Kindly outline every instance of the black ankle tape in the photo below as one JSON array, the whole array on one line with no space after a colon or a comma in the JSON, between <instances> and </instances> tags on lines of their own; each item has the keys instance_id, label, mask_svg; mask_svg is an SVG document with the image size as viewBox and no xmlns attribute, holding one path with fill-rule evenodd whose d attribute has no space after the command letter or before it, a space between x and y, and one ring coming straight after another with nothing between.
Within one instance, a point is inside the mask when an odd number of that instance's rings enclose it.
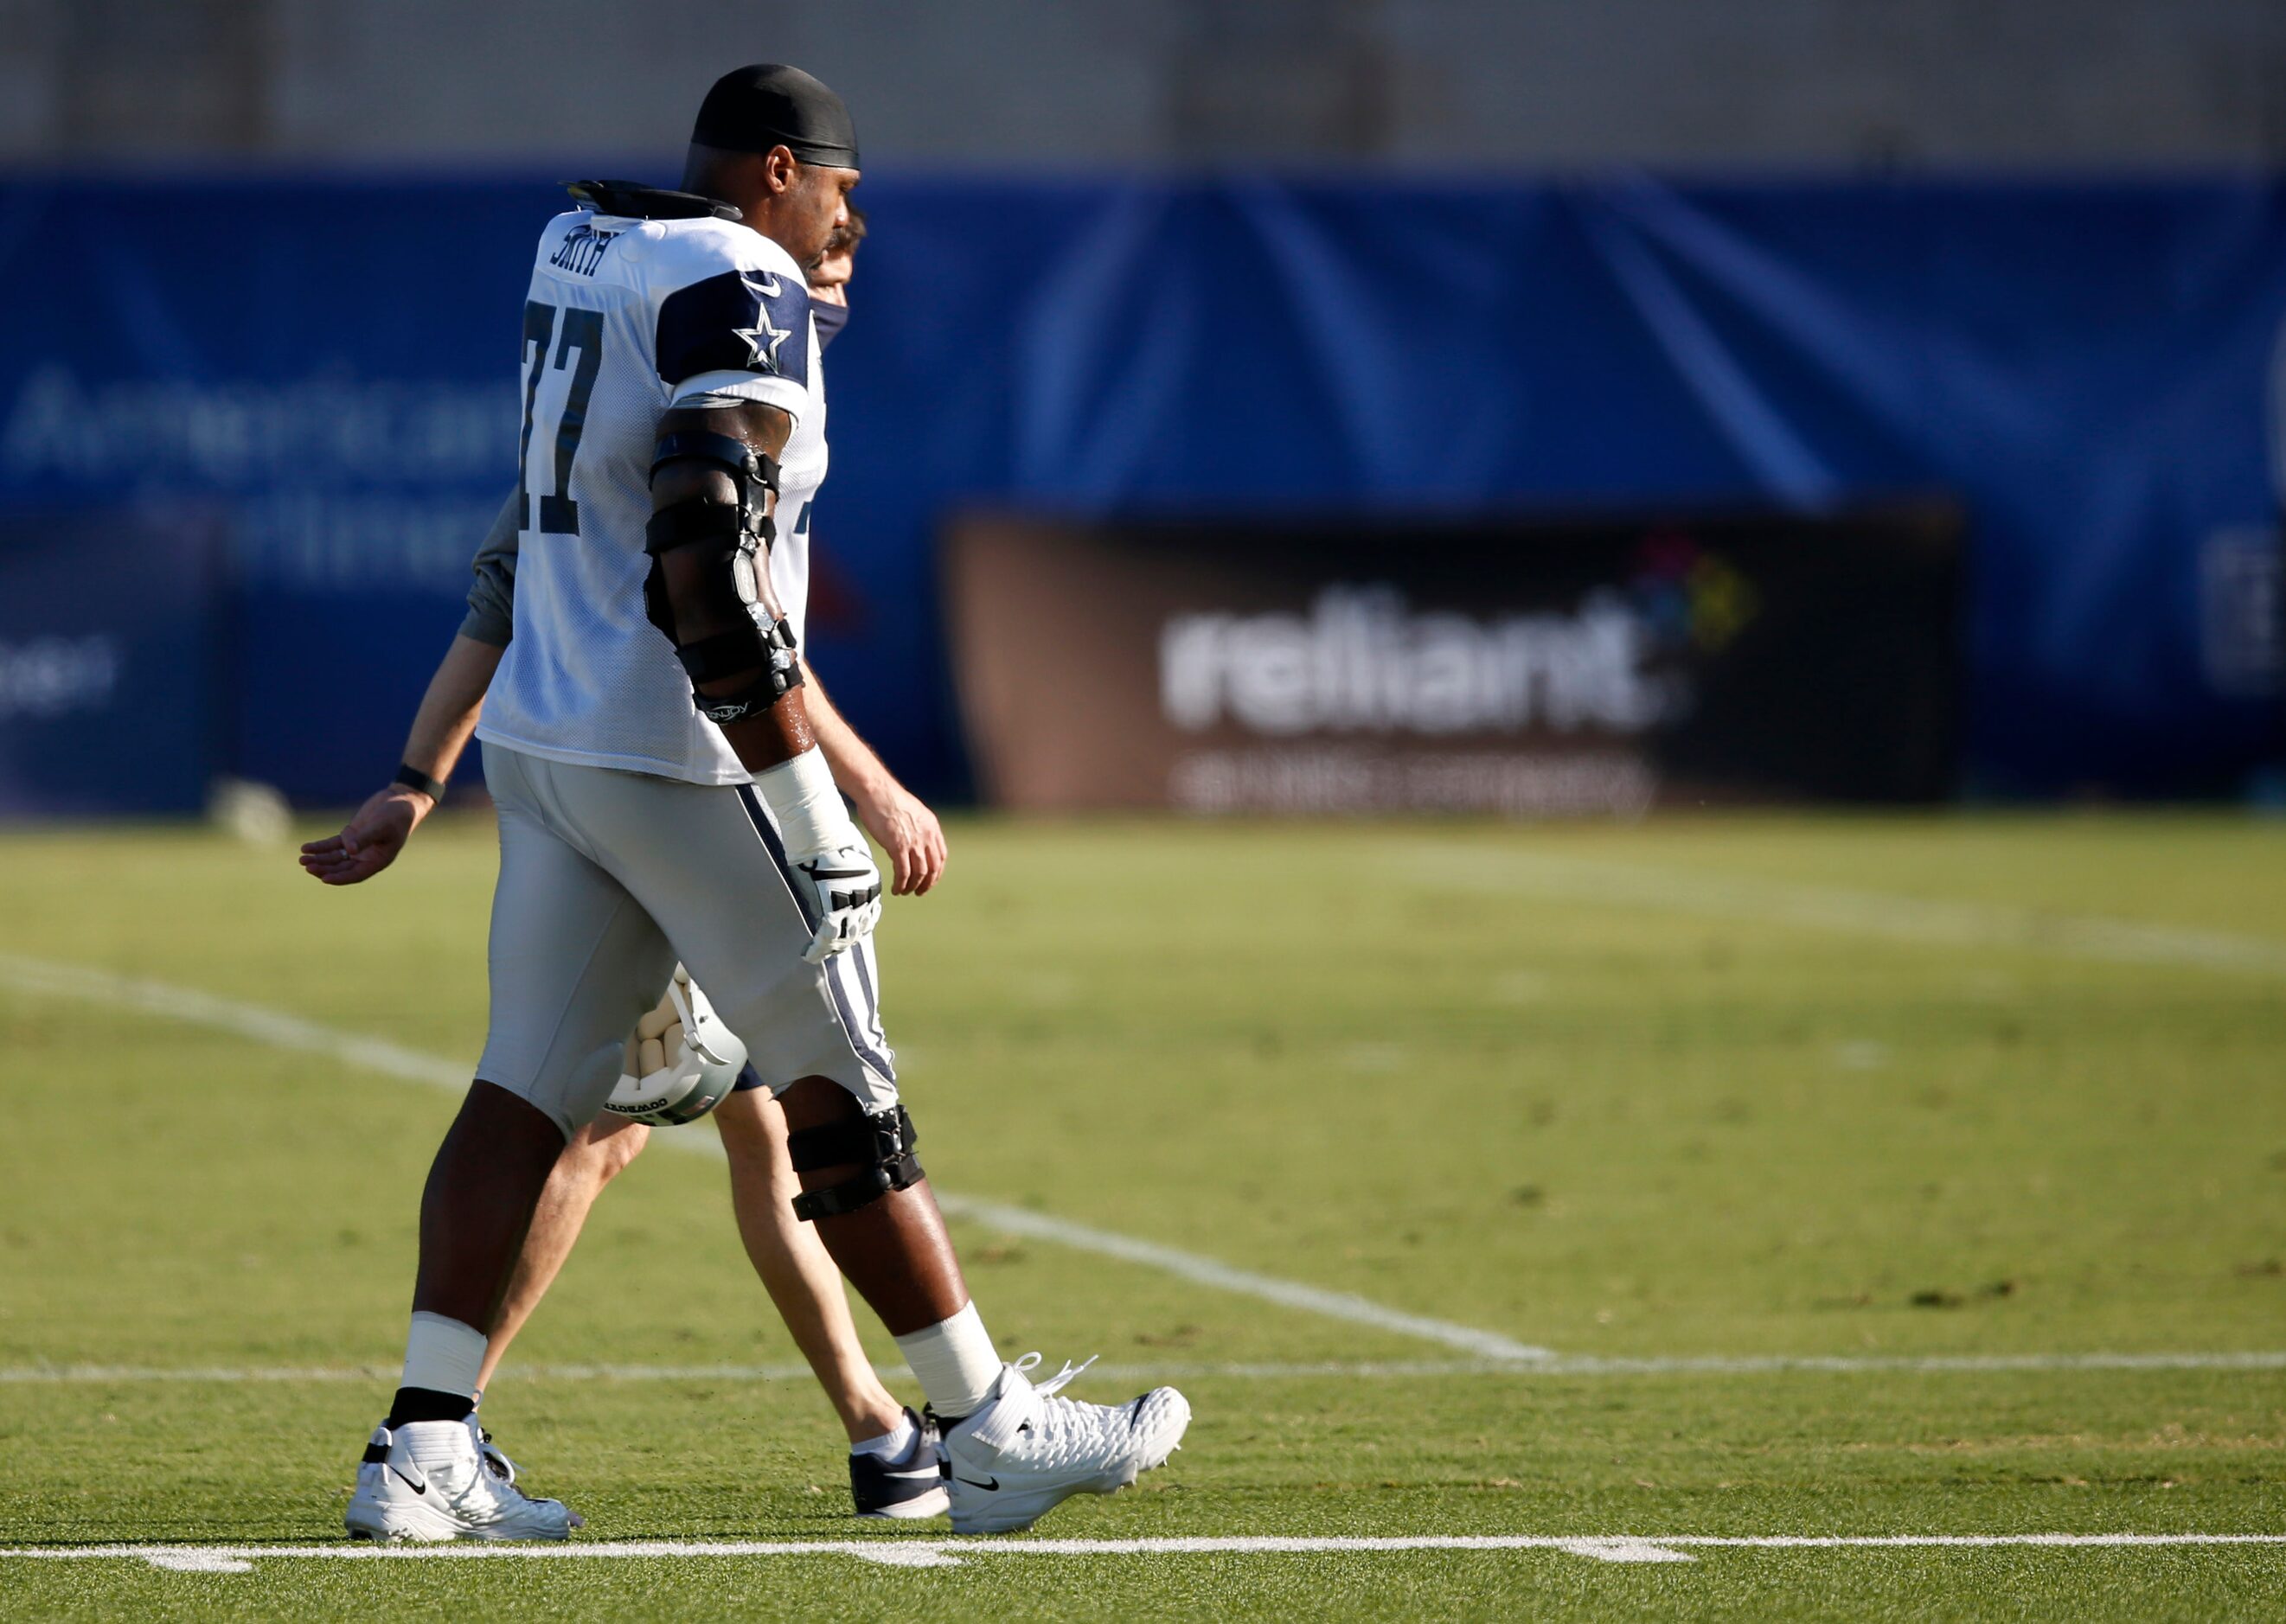
<instances>
[{"instance_id":1,"label":"black ankle tape","mask_svg":"<svg viewBox=\"0 0 2286 1624\"><path fill-rule=\"evenodd\" d=\"M395 1427L415 1423L465 1420L476 1407L469 1396L414 1387L401 1387L396 1391L387 1425Z\"/></svg>"}]
</instances>

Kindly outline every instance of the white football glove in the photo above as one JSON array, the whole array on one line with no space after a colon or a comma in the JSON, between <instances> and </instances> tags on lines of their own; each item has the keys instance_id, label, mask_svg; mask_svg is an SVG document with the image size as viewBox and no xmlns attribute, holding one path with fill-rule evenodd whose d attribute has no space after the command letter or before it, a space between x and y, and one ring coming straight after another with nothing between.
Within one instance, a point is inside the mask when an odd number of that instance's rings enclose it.
<instances>
[{"instance_id":1,"label":"white football glove","mask_svg":"<svg viewBox=\"0 0 2286 1624\"><path fill-rule=\"evenodd\" d=\"M805 890L815 934L802 957L815 966L853 945L873 931L881 912L881 880L865 837L851 818L820 750L815 748L755 775L753 783L779 828L797 887Z\"/></svg>"},{"instance_id":2,"label":"white football glove","mask_svg":"<svg viewBox=\"0 0 2286 1624\"><path fill-rule=\"evenodd\" d=\"M836 846L805 857L790 857L798 877L809 891L817 928L803 956L808 963L821 964L834 954L847 950L873 931L881 915L881 878L869 847L852 824L853 844Z\"/></svg>"}]
</instances>

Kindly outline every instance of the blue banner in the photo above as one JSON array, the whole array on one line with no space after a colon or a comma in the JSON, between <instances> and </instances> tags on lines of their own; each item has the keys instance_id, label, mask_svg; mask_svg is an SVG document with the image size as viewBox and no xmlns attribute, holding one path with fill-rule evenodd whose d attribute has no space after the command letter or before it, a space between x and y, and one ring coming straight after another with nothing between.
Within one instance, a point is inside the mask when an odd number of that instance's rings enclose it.
<instances>
[{"instance_id":1,"label":"blue banner","mask_svg":"<svg viewBox=\"0 0 2286 1624\"><path fill-rule=\"evenodd\" d=\"M1612 506L1777 502L1804 512L1928 493L1957 500L1970 525L1968 783L1998 793L2227 792L2280 748L2281 328L2286 322L2286 187L2273 180L1669 184L903 181L877 177L860 192L874 222L852 290L854 319L828 358L834 468L819 504L812 657L835 698L918 789L957 793L967 777L943 654L933 541L945 516L966 506L1036 507L1093 517L1194 512L1509 515ZM0 293L18 321L0 359L0 510L201 508L229 518L231 685L209 766L278 784L298 800L350 800L388 774L421 684L454 627L468 556L513 480L517 319L533 239L563 195L540 178L21 180L0 185Z\"/></svg>"},{"instance_id":2,"label":"blue banner","mask_svg":"<svg viewBox=\"0 0 2286 1624\"><path fill-rule=\"evenodd\" d=\"M216 697L227 654L216 618L219 535L216 525L195 512L112 509L0 514L0 816L54 817L111 812L181 813L201 807L217 753Z\"/></svg>"}]
</instances>

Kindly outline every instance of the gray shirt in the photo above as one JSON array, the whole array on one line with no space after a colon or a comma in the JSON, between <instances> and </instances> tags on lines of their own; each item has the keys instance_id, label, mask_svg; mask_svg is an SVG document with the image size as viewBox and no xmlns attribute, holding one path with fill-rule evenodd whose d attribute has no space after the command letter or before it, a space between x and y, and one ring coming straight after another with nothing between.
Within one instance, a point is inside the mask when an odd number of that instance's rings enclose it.
<instances>
[{"instance_id":1,"label":"gray shirt","mask_svg":"<svg viewBox=\"0 0 2286 1624\"><path fill-rule=\"evenodd\" d=\"M468 595L468 611L459 630L461 635L493 646L506 648L513 637L513 595L517 556L521 493L510 493L477 551L470 565L475 576Z\"/></svg>"}]
</instances>

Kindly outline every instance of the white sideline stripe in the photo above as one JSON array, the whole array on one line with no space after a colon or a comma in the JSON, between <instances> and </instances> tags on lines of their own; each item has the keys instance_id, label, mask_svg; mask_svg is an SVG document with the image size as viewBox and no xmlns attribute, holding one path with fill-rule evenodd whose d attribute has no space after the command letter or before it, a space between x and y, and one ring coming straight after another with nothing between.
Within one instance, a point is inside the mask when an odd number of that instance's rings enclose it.
<instances>
[{"instance_id":1,"label":"white sideline stripe","mask_svg":"<svg viewBox=\"0 0 2286 1624\"><path fill-rule=\"evenodd\" d=\"M1013 1234L1080 1249L1160 1270L1195 1283L1298 1310L1460 1349L1486 1360L1514 1361L1544 1360L1553 1356L1549 1350L1525 1344L1495 1333L1397 1311L1353 1294L1317 1288L1238 1269L1207 1257L1002 1203L940 1194L939 1203L949 1216L981 1223Z\"/></svg>"},{"instance_id":2,"label":"white sideline stripe","mask_svg":"<svg viewBox=\"0 0 2286 1624\"><path fill-rule=\"evenodd\" d=\"M1096 1364L1090 1374L1112 1381L1195 1379L1413 1379L1461 1376L1607 1377L1675 1375L2056 1373L2060 1372L2286 1371L2286 1351L2211 1352L2112 1352L1904 1356L1807 1356L1557 1357L1541 1360L1329 1361L1153 1361ZM151 1367L77 1363L0 1367L0 1385L167 1384L225 1384L366 1383L394 1377L398 1367ZM811 1376L807 1365L791 1363L694 1365L587 1363L523 1366L502 1376L503 1385L529 1381L620 1382L803 1381ZM876 1367L885 1379L901 1379L907 1374L901 1364Z\"/></svg>"},{"instance_id":3,"label":"white sideline stripe","mask_svg":"<svg viewBox=\"0 0 2286 1624\"><path fill-rule=\"evenodd\" d=\"M1234 1267L1215 1259L1005 1204L938 1191L938 1204L948 1217L981 1223L1018 1234L1154 1268L1198 1284L1307 1313L1444 1345L1487 1360L1530 1360L1549 1357L1549 1352L1478 1328L1394 1310L1353 1294L1317 1288ZM0 954L0 981L20 991L126 1007L225 1030L272 1046L310 1052L398 1078L463 1092L472 1076L468 1066L382 1040L337 1030L275 1010L172 985L102 970ZM681 1135L668 1130L655 1140L688 1152L722 1156L719 1141L711 1134Z\"/></svg>"},{"instance_id":4,"label":"white sideline stripe","mask_svg":"<svg viewBox=\"0 0 2286 1624\"><path fill-rule=\"evenodd\" d=\"M1520 894L1758 923L1776 923L1937 946L1998 947L2111 963L2286 977L2286 940L2024 908L1669 869L1588 858L1461 847L1423 847L1412 854L1424 882L1477 892L1489 887Z\"/></svg>"},{"instance_id":5,"label":"white sideline stripe","mask_svg":"<svg viewBox=\"0 0 2286 1624\"><path fill-rule=\"evenodd\" d=\"M996 1538L969 1541L881 1539L765 1541L638 1541L561 1544L501 1544L198 1546L151 1544L0 1548L0 1560L138 1560L173 1572L246 1573L256 1561L582 1560L840 1556L898 1567L956 1567L970 1557L1013 1556L1193 1556L1230 1554L1329 1554L1428 1551L1554 1551L1607 1562L1690 1562L1694 1549L1906 1549L2238 1548L2286 1545L2286 1533L2035 1533L2003 1534L1804 1535L1578 1535L1271 1536L1085 1539Z\"/></svg>"}]
</instances>

